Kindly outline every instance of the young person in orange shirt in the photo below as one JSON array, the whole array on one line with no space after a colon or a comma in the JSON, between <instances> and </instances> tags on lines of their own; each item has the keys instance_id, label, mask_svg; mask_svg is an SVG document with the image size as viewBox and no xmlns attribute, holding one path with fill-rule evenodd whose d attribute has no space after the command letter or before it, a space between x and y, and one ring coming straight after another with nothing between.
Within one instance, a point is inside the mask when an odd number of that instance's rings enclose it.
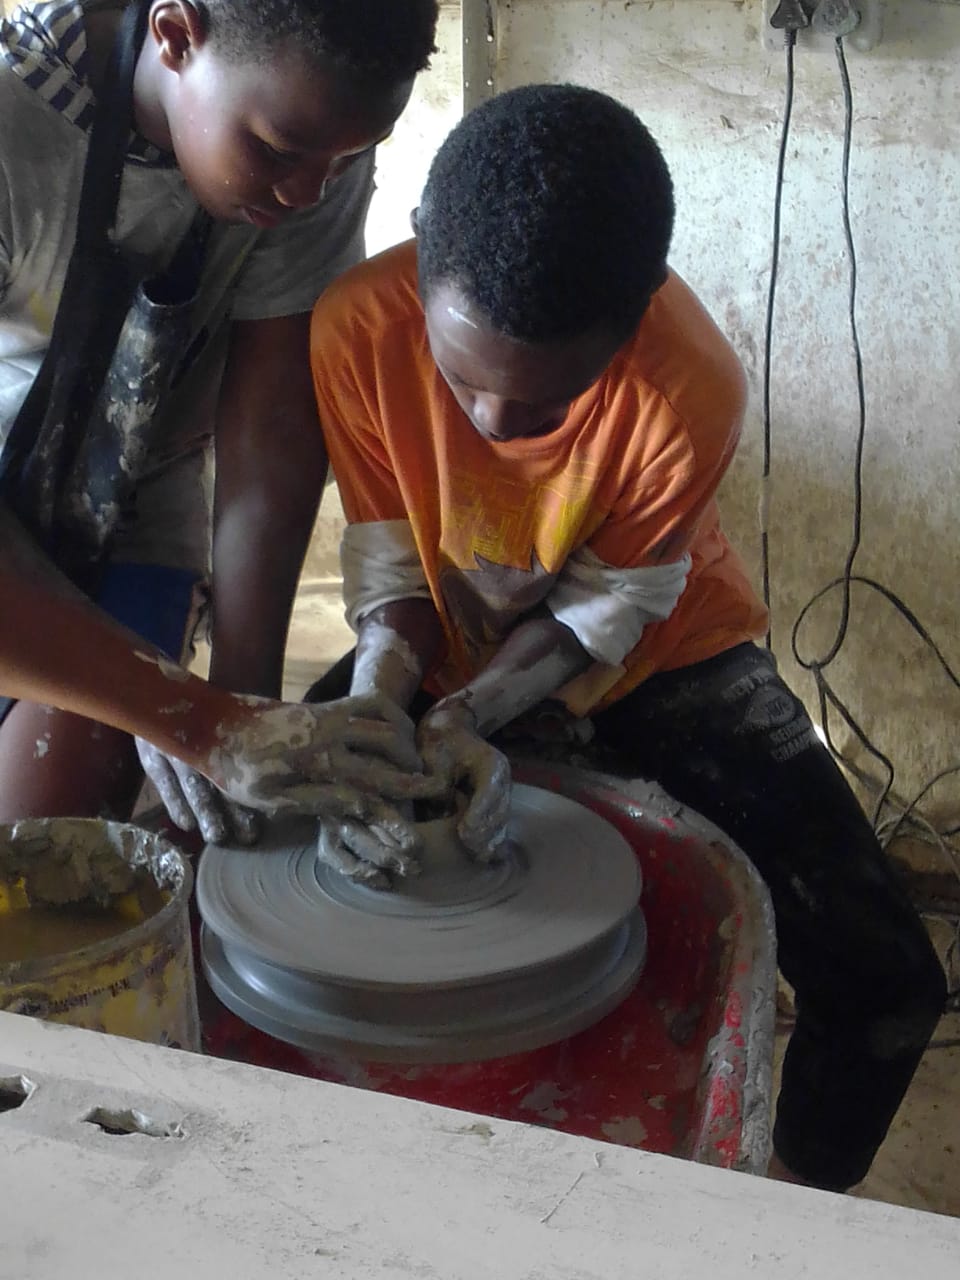
<instances>
[{"instance_id":1,"label":"young person in orange shirt","mask_svg":"<svg viewBox=\"0 0 960 1280\"><path fill-rule=\"evenodd\" d=\"M320 415L348 521L343 546L345 597L358 647L311 691L315 699L376 691L419 713L416 744L432 776L470 797L459 831L477 858L496 858L509 806L509 764L489 737L548 699L591 721L596 740L620 772L654 779L727 832L748 854L770 887L777 918L780 966L796 991L798 1017L784 1065L771 1173L826 1188L846 1189L866 1174L945 1003L944 977L920 920L902 893L858 804L768 652L754 642L765 633L765 613L721 527L715 495L740 433L747 389L737 357L687 285L666 265L674 215L670 175L655 142L632 113L603 94L568 86L530 86L493 99L459 123L434 161L415 221L416 239L348 272L318 302L312 323L312 362ZM345 873L381 884L415 869L416 847L387 844L369 824L325 824L320 853Z\"/></svg>"}]
</instances>

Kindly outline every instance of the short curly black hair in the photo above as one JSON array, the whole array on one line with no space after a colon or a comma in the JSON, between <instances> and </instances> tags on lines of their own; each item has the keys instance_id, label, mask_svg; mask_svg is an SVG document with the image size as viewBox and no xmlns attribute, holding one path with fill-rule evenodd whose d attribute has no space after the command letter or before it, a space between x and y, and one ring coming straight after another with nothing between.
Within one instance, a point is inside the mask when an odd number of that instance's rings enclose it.
<instances>
[{"instance_id":1,"label":"short curly black hair","mask_svg":"<svg viewBox=\"0 0 960 1280\"><path fill-rule=\"evenodd\" d=\"M267 47L290 41L307 57L327 63L349 74L398 81L410 79L426 67L433 51L439 7L437 0L196 0L196 8L208 25L208 32L225 54L239 60Z\"/></svg>"},{"instance_id":2,"label":"short curly black hair","mask_svg":"<svg viewBox=\"0 0 960 1280\"><path fill-rule=\"evenodd\" d=\"M529 343L569 339L600 328L625 337L639 322L651 296L664 280L674 217L673 187L666 163L649 131L629 109L603 93L573 85L529 85L498 95L470 112L444 141L431 166L417 216L418 259L421 297L441 281L455 283L500 333Z\"/></svg>"}]
</instances>

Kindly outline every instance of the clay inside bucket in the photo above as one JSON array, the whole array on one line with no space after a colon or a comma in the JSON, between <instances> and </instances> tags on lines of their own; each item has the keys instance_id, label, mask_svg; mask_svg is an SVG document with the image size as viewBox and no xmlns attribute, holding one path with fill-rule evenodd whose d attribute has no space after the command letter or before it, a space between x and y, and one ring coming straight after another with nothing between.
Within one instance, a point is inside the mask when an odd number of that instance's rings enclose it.
<instances>
[{"instance_id":1,"label":"clay inside bucket","mask_svg":"<svg viewBox=\"0 0 960 1280\"><path fill-rule=\"evenodd\" d=\"M123 935L126 931L152 917L167 903L168 897L148 881L131 892L102 903L86 899L71 903L51 906L34 902L8 910L0 909L0 964L18 963L85 949L93 944Z\"/></svg>"},{"instance_id":2,"label":"clay inside bucket","mask_svg":"<svg viewBox=\"0 0 960 1280\"><path fill-rule=\"evenodd\" d=\"M160 836L137 827L93 819L28 819L0 829L0 1010L198 1052L200 1043L188 908L192 884L191 868L177 850Z\"/></svg>"},{"instance_id":3,"label":"clay inside bucket","mask_svg":"<svg viewBox=\"0 0 960 1280\"><path fill-rule=\"evenodd\" d=\"M156 917L172 899L176 886L175 867L166 868L162 861L133 830L122 831L109 824L55 819L23 821L0 831L0 965L20 965L82 950L123 936Z\"/></svg>"}]
</instances>

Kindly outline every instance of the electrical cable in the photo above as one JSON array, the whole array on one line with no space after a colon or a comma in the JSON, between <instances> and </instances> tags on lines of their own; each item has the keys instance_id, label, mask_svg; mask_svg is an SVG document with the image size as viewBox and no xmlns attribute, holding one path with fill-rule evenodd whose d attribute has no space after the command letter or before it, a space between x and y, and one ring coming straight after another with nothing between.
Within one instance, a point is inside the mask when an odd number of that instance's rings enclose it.
<instances>
[{"instance_id":1,"label":"electrical cable","mask_svg":"<svg viewBox=\"0 0 960 1280\"><path fill-rule=\"evenodd\" d=\"M784 108L778 156L775 187L771 263L766 310L763 379L763 444L759 516L761 543L762 593L768 619L765 643L768 650L772 648L769 536L769 515L771 475L772 440L771 390L772 374L772 340L781 240L781 224L785 163L790 131L795 83L794 58L796 30L785 30L786 75Z\"/></svg>"},{"instance_id":2,"label":"electrical cable","mask_svg":"<svg viewBox=\"0 0 960 1280\"><path fill-rule=\"evenodd\" d=\"M815 677L835 659L845 639L849 625L851 576L862 538L862 505L863 491L862 468L866 426L866 408L862 353L856 314L858 274L858 266L849 208L849 175L852 134L853 103L851 86L842 39L838 37L835 44L843 91L844 119L842 169L842 220L849 265L848 315L854 359L858 402L858 416L854 468L854 507L851 538L842 576L839 580L843 587L842 611L835 638L827 653L820 660L805 662L800 656L797 647L797 634L810 605L804 607L794 624L791 641L794 657L804 668L813 672Z\"/></svg>"},{"instance_id":3,"label":"electrical cable","mask_svg":"<svg viewBox=\"0 0 960 1280\"><path fill-rule=\"evenodd\" d=\"M842 173L842 220L849 265L848 313L857 387L858 417L853 474L853 508L851 536L842 573L819 590L799 611L791 632L791 650L796 663L814 677L824 736L832 753L846 764L842 752L832 738L829 709L833 709L871 757L881 765L885 776L875 807L874 822L876 826L885 807L890 804L896 769L889 757L874 744L829 683L825 671L838 655L848 633L851 612L853 584L858 583L883 596L923 641L953 685L960 690L960 677L953 671L940 648L915 614L896 593L874 579L853 572L862 539L863 493L863 458L866 430L866 407L862 351L857 322L858 263L850 213L849 175L852 140L853 97L842 37L837 37L835 47L843 95L844 115ZM838 588L842 590L841 613L834 637L826 652L818 658L805 657L801 651L800 632L812 608L825 596ZM939 773L902 811L902 816L910 815L937 780L959 770L950 768Z\"/></svg>"},{"instance_id":4,"label":"electrical cable","mask_svg":"<svg viewBox=\"0 0 960 1280\"><path fill-rule=\"evenodd\" d=\"M854 353L858 402L858 424L855 450L852 531L842 575L820 591L800 610L791 631L791 649L796 663L813 675L820 705L821 721L828 746L834 754L840 754L830 740L829 719L826 712L827 701L833 706L864 747L884 766L887 778L877 813L891 788L895 774L892 762L874 747L826 682L823 672L834 661L844 642L849 627L852 571L861 544L863 483L862 464L866 425L865 393L862 358L856 318L857 261L849 210L849 167L852 138L852 93L841 37L835 43L843 88L844 110L842 177L842 217L849 264L848 314ZM833 641L825 654L819 658L803 658L797 638L804 621L814 604L837 585L842 587L841 614Z\"/></svg>"},{"instance_id":5,"label":"electrical cable","mask_svg":"<svg viewBox=\"0 0 960 1280\"><path fill-rule=\"evenodd\" d=\"M960 764L940 770L905 806L894 799L895 765L870 738L832 686L825 672L839 653L847 637L851 616L853 584L860 584L884 597L923 641L953 685L960 690L960 679L918 617L893 591L871 578L853 573L861 545L863 508L863 459L867 420L862 352L857 321L858 266L850 213L849 180L853 117L853 95L841 33L834 41L844 104L842 171L842 222L849 267L848 314L857 388L858 416L853 479L853 508L851 534L841 575L823 586L801 609L791 629L791 652L798 665L812 675L816 688L820 721L826 746L837 759L864 781L876 786L876 780L851 764L832 738L830 710L840 718L871 758L881 766L884 776L874 810L873 824L886 849L904 825L925 829L960 880L960 854L946 843L949 837L960 833L960 824L939 832L915 811L939 781L960 772ZM787 73L784 115L777 166L771 273L766 310L763 397L763 458L761 484L761 547L764 603L770 608L770 583L768 533L769 494L772 450L771 379L773 324L780 251L780 224L786 148L791 118L794 87L793 51L797 32L786 31ZM841 611L834 637L826 652L819 658L804 657L800 650L800 631L809 613L819 601L839 587L842 591ZM951 922L955 932L947 952L948 972L960 951L960 916L926 912ZM954 1009L960 1001L960 988L950 991L945 1008ZM887 807L901 810L892 821L880 822ZM936 1041L931 1047L949 1047L958 1041ZM766 643L771 646L771 632L768 627Z\"/></svg>"}]
</instances>

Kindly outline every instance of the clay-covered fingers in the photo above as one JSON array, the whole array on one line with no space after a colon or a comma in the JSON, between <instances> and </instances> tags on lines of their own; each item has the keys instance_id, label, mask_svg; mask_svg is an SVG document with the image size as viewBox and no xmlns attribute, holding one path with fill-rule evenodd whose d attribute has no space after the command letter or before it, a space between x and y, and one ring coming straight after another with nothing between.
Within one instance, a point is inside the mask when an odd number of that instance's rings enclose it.
<instances>
[{"instance_id":1,"label":"clay-covered fingers","mask_svg":"<svg viewBox=\"0 0 960 1280\"><path fill-rule=\"evenodd\" d=\"M411 722L397 705L382 697L348 698L325 704L283 704L245 695L236 695L236 719L218 728L217 741L202 763L202 772L232 799L268 812L323 813L313 799L317 792L364 792L398 801L436 795L436 783L424 776Z\"/></svg>"},{"instance_id":2,"label":"clay-covered fingers","mask_svg":"<svg viewBox=\"0 0 960 1280\"><path fill-rule=\"evenodd\" d=\"M255 812L223 795L217 788L200 774L178 761L173 761L174 769L179 779L182 790L196 818L196 823L205 841L215 844L238 844L245 846L255 844L261 833L260 820Z\"/></svg>"},{"instance_id":3,"label":"clay-covered fingers","mask_svg":"<svg viewBox=\"0 0 960 1280\"><path fill-rule=\"evenodd\" d=\"M465 847L480 862L496 861L506 836L511 796L511 772L507 758L472 729L444 714L433 717L429 712L418 730L418 744L430 776L444 785L441 793L452 797L466 795L467 805L458 825L458 833Z\"/></svg>"},{"instance_id":4,"label":"clay-covered fingers","mask_svg":"<svg viewBox=\"0 0 960 1280\"><path fill-rule=\"evenodd\" d=\"M484 751L473 753L469 763L469 803L458 825L458 833L464 845L479 862L495 861L500 855L506 838L511 798L511 774L509 762L498 750L483 742Z\"/></svg>"},{"instance_id":5,"label":"clay-covered fingers","mask_svg":"<svg viewBox=\"0 0 960 1280\"><path fill-rule=\"evenodd\" d=\"M371 755L358 754L348 748L338 747L325 753L329 776L341 784L396 801L434 798L441 792L442 784L435 776L422 772L422 765L418 755L416 772L411 772Z\"/></svg>"},{"instance_id":6,"label":"clay-covered fingers","mask_svg":"<svg viewBox=\"0 0 960 1280\"><path fill-rule=\"evenodd\" d=\"M344 876L377 888L389 888L392 876L413 876L419 874L420 867L413 852L414 844L403 847L395 842L387 831L350 819L339 821L322 819L318 834L318 858Z\"/></svg>"},{"instance_id":7,"label":"clay-covered fingers","mask_svg":"<svg viewBox=\"0 0 960 1280\"><path fill-rule=\"evenodd\" d=\"M385 889L389 887L390 881L386 873L372 864L363 862L350 851L342 840L339 828L326 824L321 824L318 833L317 854L318 860L346 878L363 883L372 888Z\"/></svg>"},{"instance_id":8,"label":"clay-covered fingers","mask_svg":"<svg viewBox=\"0 0 960 1280\"><path fill-rule=\"evenodd\" d=\"M327 704L309 704L303 708L313 716L314 734L291 754L290 762L307 778L325 779L396 800L431 798L437 794L436 783L424 775L422 761L415 740L415 725L393 700L381 695L344 698Z\"/></svg>"},{"instance_id":9,"label":"clay-covered fingers","mask_svg":"<svg viewBox=\"0 0 960 1280\"><path fill-rule=\"evenodd\" d=\"M337 823L350 820L381 833L383 840L403 850L412 850L419 846L420 837L414 825L395 804L374 794L340 784L319 785L303 781L287 786L273 803L272 812L280 814L307 814L325 822Z\"/></svg>"},{"instance_id":10,"label":"clay-covered fingers","mask_svg":"<svg viewBox=\"0 0 960 1280\"><path fill-rule=\"evenodd\" d=\"M352 717L367 720L380 720L392 725L399 731L408 735L412 743L415 736L415 725L407 713L392 699L381 693L352 696L339 700L340 705L348 706Z\"/></svg>"},{"instance_id":11,"label":"clay-covered fingers","mask_svg":"<svg viewBox=\"0 0 960 1280\"><path fill-rule=\"evenodd\" d=\"M394 765L399 770L415 773L422 772L422 763L415 742L415 730L412 722L400 708L388 699L379 697L366 697L346 700L350 705L339 735L339 743L344 749L358 756L371 756Z\"/></svg>"},{"instance_id":12,"label":"clay-covered fingers","mask_svg":"<svg viewBox=\"0 0 960 1280\"><path fill-rule=\"evenodd\" d=\"M184 762L165 754L140 738L136 743L141 762L174 824L183 831L198 830L207 843L249 845L255 843L261 833L258 815L243 805L228 798L213 784Z\"/></svg>"},{"instance_id":13,"label":"clay-covered fingers","mask_svg":"<svg viewBox=\"0 0 960 1280\"><path fill-rule=\"evenodd\" d=\"M135 738L135 745L144 771L156 790L171 820L182 831L194 831L197 826L196 818L191 807L183 793L180 782L168 757L151 744L140 738Z\"/></svg>"}]
</instances>

